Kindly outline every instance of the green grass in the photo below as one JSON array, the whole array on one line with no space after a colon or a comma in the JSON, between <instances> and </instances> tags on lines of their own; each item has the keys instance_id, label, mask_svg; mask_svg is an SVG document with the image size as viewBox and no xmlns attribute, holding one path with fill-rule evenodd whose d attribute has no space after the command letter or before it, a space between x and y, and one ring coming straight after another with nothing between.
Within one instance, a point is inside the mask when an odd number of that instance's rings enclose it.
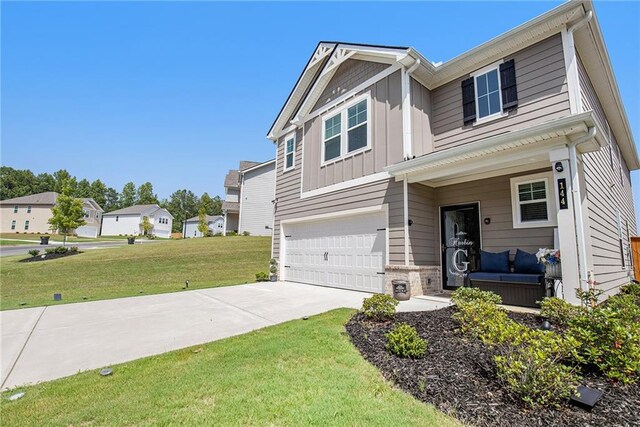
<instances>
[{"instance_id":1,"label":"green grass","mask_svg":"<svg viewBox=\"0 0 640 427\"><path fill-rule=\"evenodd\" d=\"M89 300L95 300L140 295L141 289L144 295L180 291L186 279L190 281L189 289L213 287L254 282L257 271L267 271L270 255L271 239L267 237L252 237L238 236L165 241L101 249L89 250L81 254L49 261L25 263L17 262L29 255L6 257L0 258L0 310L56 304L53 300L53 293L62 293L62 303L79 302L85 297ZM22 302L28 303L21 307Z\"/></svg>"},{"instance_id":2,"label":"green grass","mask_svg":"<svg viewBox=\"0 0 640 427\"><path fill-rule=\"evenodd\" d=\"M0 239L0 246L14 246L27 245L31 245L35 243L35 242L16 241L10 240Z\"/></svg>"},{"instance_id":3,"label":"green grass","mask_svg":"<svg viewBox=\"0 0 640 427\"><path fill-rule=\"evenodd\" d=\"M126 426L177 425L202 426L208 425L267 426L456 426L460 424L433 408L392 387L373 366L366 362L350 342L343 326L354 310L340 309L304 320L297 320L216 342L143 359L113 367L115 373L110 377L100 377L96 371L89 371L68 378L12 391L27 391L22 399L12 402L6 399L11 393L4 393L0 405L3 426L87 426L92 425Z\"/></svg>"},{"instance_id":4,"label":"green grass","mask_svg":"<svg viewBox=\"0 0 640 427\"><path fill-rule=\"evenodd\" d=\"M27 240L39 243L41 239L39 238L45 234L29 233L30 234L22 233L0 233L0 243L8 241L4 239L19 240ZM81 237L67 236L67 242L91 242L106 241L123 240L127 238L127 236L101 236L97 238ZM63 242L65 236L54 234L50 235L50 241ZM15 242L21 244L33 244L30 242ZM144 239L143 237L139 237L140 239Z\"/></svg>"}]
</instances>

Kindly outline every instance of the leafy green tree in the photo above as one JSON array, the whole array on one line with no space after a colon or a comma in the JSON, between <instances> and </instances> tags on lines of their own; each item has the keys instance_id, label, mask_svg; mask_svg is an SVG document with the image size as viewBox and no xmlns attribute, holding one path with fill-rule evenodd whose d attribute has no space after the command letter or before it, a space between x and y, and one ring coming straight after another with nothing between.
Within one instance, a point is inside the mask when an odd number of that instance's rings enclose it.
<instances>
[{"instance_id":1,"label":"leafy green tree","mask_svg":"<svg viewBox=\"0 0 640 427\"><path fill-rule=\"evenodd\" d=\"M197 214L198 210L199 201L196 195L192 192L185 189L181 189L172 193L166 208L172 215L174 218L172 228L172 232L181 232L183 223L187 219L191 218Z\"/></svg>"},{"instance_id":2,"label":"leafy green tree","mask_svg":"<svg viewBox=\"0 0 640 427\"><path fill-rule=\"evenodd\" d=\"M198 216L199 220L197 230L204 236L206 236L209 230L206 213L205 207L201 205L200 210L199 208Z\"/></svg>"},{"instance_id":3,"label":"leafy green tree","mask_svg":"<svg viewBox=\"0 0 640 427\"><path fill-rule=\"evenodd\" d=\"M75 196L79 198L90 198L91 196L91 186L90 182L86 179L81 179L77 184L76 189L74 193Z\"/></svg>"},{"instance_id":4,"label":"leafy green tree","mask_svg":"<svg viewBox=\"0 0 640 427\"><path fill-rule=\"evenodd\" d=\"M143 216L143 219L141 225L143 229L144 235L152 234L151 233L151 232L153 229L153 224L152 224L147 216Z\"/></svg>"},{"instance_id":5,"label":"leafy green tree","mask_svg":"<svg viewBox=\"0 0 640 427\"><path fill-rule=\"evenodd\" d=\"M120 207L123 208L129 207L134 205L137 203L136 188L134 182L129 182L124 185L122 192L121 191Z\"/></svg>"},{"instance_id":6,"label":"leafy green tree","mask_svg":"<svg viewBox=\"0 0 640 427\"><path fill-rule=\"evenodd\" d=\"M216 196L212 199L206 192L201 195L200 201L200 206L204 207L207 215L222 215L222 201L220 197Z\"/></svg>"},{"instance_id":7,"label":"leafy green tree","mask_svg":"<svg viewBox=\"0 0 640 427\"><path fill-rule=\"evenodd\" d=\"M101 205L105 212L109 212L117 209L120 207L119 202L119 194L114 188L110 187L105 191L105 200L104 205Z\"/></svg>"},{"instance_id":8,"label":"leafy green tree","mask_svg":"<svg viewBox=\"0 0 640 427\"><path fill-rule=\"evenodd\" d=\"M65 185L69 192L69 196L76 193L77 182L76 177L70 175L64 168L53 173L53 176L55 180L55 187L53 191L60 193L63 192Z\"/></svg>"},{"instance_id":9,"label":"leafy green tree","mask_svg":"<svg viewBox=\"0 0 640 427\"><path fill-rule=\"evenodd\" d=\"M158 202L157 196L153 192L153 187L150 182L146 182L138 187L137 194L138 204L157 204Z\"/></svg>"},{"instance_id":10,"label":"leafy green tree","mask_svg":"<svg viewBox=\"0 0 640 427\"><path fill-rule=\"evenodd\" d=\"M48 173L42 173L37 175L36 179L37 185L36 193L55 191L56 183L54 176Z\"/></svg>"},{"instance_id":11,"label":"leafy green tree","mask_svg":"<svg viewBox=\"0 0 640 427\"><path fill-rule=\"evenodd\" d=\"M29 170L17 170L13 168L5 166L1 166L0 169L0 200L23 196L35 193L37 188L37 181L35 175Z\"/></svg>"},{"instance_id":12,"label":"leafy green tree","mask_svg":"<svg viewBox=\"0 0 640 427\"><path fill-rule=\"evenodd\" d=\"M70 191L68 187L64 186L62 193L58 195L56 205L51 208L52 216L48 221L52 230L56 230L64 236L63 246L65 246L68 234L79 227L85 224L83 206L82 201L69 195Z\"/></svg>"},{"instance_id":13,"label":"leafy green tree","mask_svg":"<svg viewBox=\"0 0 640 427\"><path fill-rule=\"evenodd\" d=\"M92 182L90 188L90 197L94 199L98 205L104 208L106 204L106 199L107 187L101 180L97 179Z\"/></svg>"}]
</instances>

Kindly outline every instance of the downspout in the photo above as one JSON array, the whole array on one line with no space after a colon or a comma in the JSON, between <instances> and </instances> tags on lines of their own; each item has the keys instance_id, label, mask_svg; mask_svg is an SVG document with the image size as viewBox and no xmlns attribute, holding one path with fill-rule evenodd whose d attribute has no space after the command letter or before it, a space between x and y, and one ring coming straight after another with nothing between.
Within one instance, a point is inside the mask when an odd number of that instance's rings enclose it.
<instances>
[{"instance_id":1,"label":"downspout","mask_svg":"<svg viewBox=\"0 0 640 427\"><path fill-rule=\"evenodd\" d=\"M405 160L412 157L412 135L411 114L410 91L410 74L417 69L421 62L420 59L416 59L414 63L409 68L405 68L401 74L402 86L402 113L403 135L403 157Z\"/></svg>"},{"instance_id":2,"label":"downspout","mask_svg":"<svg viewBox=\"0 0 640 427\"><path fill-rule=\"evenodd\" d=\"M589 279L589 272L587 264L587 254L585 238L585 233L578 173L577 154L577 146L592 140L596 134L596 126L588 127L587 134L568 144L570 167L573 207L575 221L576 233L578 248L579 273L579 285L581 290L586 290L583 286L583 282L586 284Z\"/></svg>"}]
</instances>

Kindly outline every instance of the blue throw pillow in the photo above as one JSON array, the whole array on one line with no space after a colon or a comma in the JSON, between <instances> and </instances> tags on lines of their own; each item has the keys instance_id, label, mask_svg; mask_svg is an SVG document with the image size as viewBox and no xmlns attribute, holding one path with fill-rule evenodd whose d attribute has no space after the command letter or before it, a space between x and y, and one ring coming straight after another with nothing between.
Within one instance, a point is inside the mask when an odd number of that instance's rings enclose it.
<instances>
[{"instance_id":1,"label":"blue throw pillow","mask_svg":"<svg viewBox=\"0 0 640 427\"><path fill-rule=\"evenodd\" d=\"M519 249L518 249L515 256L514 261L514 272L522 274L544 274L545 268L543 264L538 263L537 257L533 254L528 253Z\"/></svg>"},{"instance_id":2,"label":"blue throw pillow","mask_svg":"<svg viewBox=\"0 0 640 427\"><path fill-rule=\"evenodd\" d=\"M480 259L482 272L508 273L510 272L509 265L509 251L506 251L498 253L493 253L481 251L481 255Z\"/></svg>"}]
</instances>

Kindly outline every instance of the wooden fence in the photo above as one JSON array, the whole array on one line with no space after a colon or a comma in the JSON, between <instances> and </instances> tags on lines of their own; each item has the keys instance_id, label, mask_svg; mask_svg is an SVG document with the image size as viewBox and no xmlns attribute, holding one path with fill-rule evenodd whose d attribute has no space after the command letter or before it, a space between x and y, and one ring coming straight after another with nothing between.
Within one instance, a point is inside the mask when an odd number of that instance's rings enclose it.
<instances>
[{"instance_id":1,"label":"wooden fence","mask_svg":"<svg viewBox=\"0 0 640 427\"><path fill-rule=\"evenodd\" d=\"M631 244L632 258L634 270L634 277L636 280L640 280L640 237L631 237Z\"/></svg>"}]
</instances>

